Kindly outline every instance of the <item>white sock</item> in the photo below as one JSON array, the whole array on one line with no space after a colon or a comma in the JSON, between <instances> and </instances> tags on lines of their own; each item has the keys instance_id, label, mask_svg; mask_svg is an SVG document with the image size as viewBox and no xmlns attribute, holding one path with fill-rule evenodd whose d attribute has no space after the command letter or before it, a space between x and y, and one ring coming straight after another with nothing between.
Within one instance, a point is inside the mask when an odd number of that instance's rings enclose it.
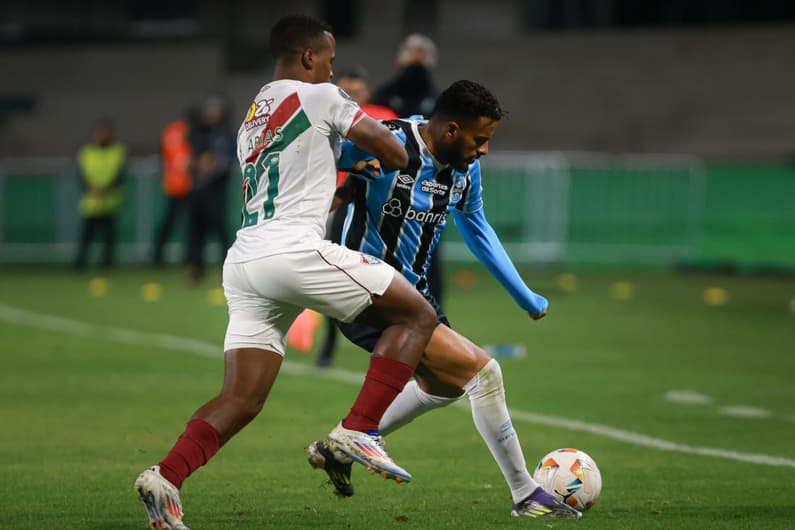
<instances>
[{"instance_id":1,"label":"white sock","mask_svg":"<svg viewBox=\"0 0 795 530\"><path fill-rule=\"evenodd\" d=\"M386 435L400 428L426 412L438 408L443 407L455 402L459 398L450 398L437 396L426 393L418 386L414 379L407 383L402 391L387 409L382 418L379 425L379 434Z\"/></svg>"},{"instance_id":2,"label":"white sock","mask_svg":"<svg viewBox=\"0 0 795 530\"><path fill-rule=\"evenodd\" d=\"M464 385L464 389L469 397L475 425L489 448L511 490L514 504L530 495L538 485L528 472L517 434L514 429L508 412L500 364L492 358L469 382Z\"/></svg>"}]
</instances>

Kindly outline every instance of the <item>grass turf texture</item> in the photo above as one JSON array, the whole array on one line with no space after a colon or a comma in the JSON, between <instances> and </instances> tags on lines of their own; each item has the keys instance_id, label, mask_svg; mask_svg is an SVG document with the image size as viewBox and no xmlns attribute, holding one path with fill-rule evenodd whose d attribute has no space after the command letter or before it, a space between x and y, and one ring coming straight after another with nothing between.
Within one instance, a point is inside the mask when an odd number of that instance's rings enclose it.
<instances>
[{"instance_id":1,"label":"grass turf texture","mask_svg":"<svg viewBox=\"0 0 795 530\"><path fill-rule=\"evenodd\" d=\"M528 283L552 300L549 317L531 322L489 276L478 273L473 289L448 288L447 310L454 325L477 343L525 342L528 358L501 360L511 409L606 425L684 444L795 459L795 318L787 306L795 291L794 279L706 276L676 276L660 272L593 271L579 273L575 292L559 291L554 272L527 271ZM512 520L509 491L465 410L455 407L433 412L387 438L391 455L415 475L413 484L395 486L354 467L355 497L340 501L304 461L303 446L327 432L351 405L359 386L314 375L282 373L261 415L184 485L185 522L195 528L517 528L527 526L601 528L783 528L795 526L795 469L659 450L580 431L534 424L514 418L529 466L553 448L575 446L591 454L601 467L604 483L602 498L581 522ZM22 326L0 319L0 387L3 428L0 432L0 526L10 528L145 528L145 515L131 488L136 474L162 457L194 410L221 388L221 360L170 350ZM0 275L0 303L20 309L146 333L170 333L220 345L226 324L226 308L207 303L212 282L191 290L178 270L132 270L109 273L107 292L99 298L88 295L89 276L43 269L4 269ZM366 368L366 355L341 339L334 367L362 373ZM668 390L693 390L712 397L711 404L686 406L663 399ZM720 406L745 405L770 410L769 418L755 419L718 415ZM703 304L702 290L715 285L728 290L729 302L717 308ZM634 295L624 302L610 297L610 288L617 279L634 283ZM139 294L142 285L151 281L162 285L160 300L146 303ZM311 365L311 356L290 350L287 360Z\"/></svg>"}]
</instances>

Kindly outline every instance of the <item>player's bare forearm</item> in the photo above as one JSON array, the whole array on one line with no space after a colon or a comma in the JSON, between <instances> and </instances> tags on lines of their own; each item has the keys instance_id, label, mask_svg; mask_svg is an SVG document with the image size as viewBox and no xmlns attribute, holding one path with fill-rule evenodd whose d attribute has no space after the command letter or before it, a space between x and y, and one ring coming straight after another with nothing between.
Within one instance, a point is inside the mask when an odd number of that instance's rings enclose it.
<instances>
[{"instance_id":1,"label":"player's bare forearm","mask_svg":"<svg viewBox=\"0 0 795 530\"><path fill-rule=\"evenodd\" d=\"M406 156L406 161L397 163L387 163L385 162L380 165L385 173L390 173L398 170L407 168L408 160Z\"/></svg>"}]
</instances>

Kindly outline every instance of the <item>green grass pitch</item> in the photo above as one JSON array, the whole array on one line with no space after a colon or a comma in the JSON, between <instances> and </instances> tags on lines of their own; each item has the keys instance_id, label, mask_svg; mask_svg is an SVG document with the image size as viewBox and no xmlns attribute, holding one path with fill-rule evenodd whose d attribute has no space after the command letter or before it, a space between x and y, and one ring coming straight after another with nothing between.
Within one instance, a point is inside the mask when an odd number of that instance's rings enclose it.
<instances>
[{"instance_id":1,"label":"green grass pitch","mask_svg":"<svg viewBox=\"0 0 795 530\"><path fill-rule=\"evenodd\" d=\"M309 469L302 447L329 431L352 403L359 386L343 378L299 369L312 363L310 355L293 350L262 414L183 487L185 521L194 529L255 528L592 528L596 529L687 528L795 528L795 317L788 307L795 294L794 279L683 275L651 271L584 270L562 282L557 272L527 270L527 283L552 300L548 317L535 323L525 316L491 278L478 271L474 288L463 289L449 281L447 309L454 326L478 343L525 343L526 359L501 359L509 402L529 467L552 448L577 447L591 454L602 468L603 496L582 521L540 521L511 519L509 491L463 406L432 412L387 438L390 454L415 475L413 483L396 486L355 467L356 496L338 501L321 473ZM179 270L125 270L108 273L106 289L94 283L96 297L89 294L89 276L49 269L8 268L0 271L0 528L146 528L146 517L131 487L136 474L163 457L191 413L221 387L220 347L226 323L226 306L212 304L216 277L191 290ZM333 374L363 373L368 358L342 339ZM705 396L701 404L682 404L665 398L675 389ZM159 283L158 300L146 301L140 296L143 284ZM722 305L706 305L702 293L711 286L723 289L711 298ZM618 290L625 300L611 295L618 280L632 284ZM162 334L189 339L169 344Z\"/></svg>"}]
</instances>

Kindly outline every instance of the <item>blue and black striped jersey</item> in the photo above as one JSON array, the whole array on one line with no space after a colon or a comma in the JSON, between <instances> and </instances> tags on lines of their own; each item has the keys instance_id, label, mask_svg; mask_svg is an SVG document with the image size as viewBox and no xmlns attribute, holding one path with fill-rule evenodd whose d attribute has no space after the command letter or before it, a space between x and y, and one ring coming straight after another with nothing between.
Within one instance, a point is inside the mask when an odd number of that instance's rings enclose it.
<instances>
[{"instance_id":1,"label":"blue and black striped jersey","mask_svg":"<svg viewBox=\"0 0 795 530\"><path fill-rule=\"evenodd\" d=\"M426 277L432 251L438 242L447 222L448 215L454 208L464 213L474 213L482 208L482 193L479 161L475 160L465 172L459 172L435 159L421 138L417 127L425 122L410 119L383 122L405 146L409 157L408 168L371 179L356 175L353 199L343 228L342 241L345 246L381 258L399 271L422 292L427 292L428 287ZM340 167L352 167L353 162L373 158L346 141L343 145Z\"/></svg>"}]
</instances>

